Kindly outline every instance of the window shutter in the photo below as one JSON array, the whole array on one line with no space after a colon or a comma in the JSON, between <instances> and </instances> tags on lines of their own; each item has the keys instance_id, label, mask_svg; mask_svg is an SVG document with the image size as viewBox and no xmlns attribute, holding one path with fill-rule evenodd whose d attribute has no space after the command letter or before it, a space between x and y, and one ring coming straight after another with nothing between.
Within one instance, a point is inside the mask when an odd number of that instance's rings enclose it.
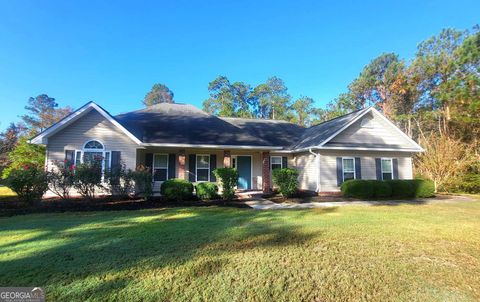
<instances>
[{"instance_id":1,"label":"window shutter","mask_svg":"<svg viewBox=\"0 0 480 302\"><path fill-rule=\"evenodd\" d=\"M176 154L169 154L168 157L168 179L174 179L176 174Z\"/></svg>"},{"instance_id":2,"label":"window shutter","mask_svg":"<svg viewBox=\"0 0 480 302\"><path fill-rule=\"evenodd\" d=\"M65 153L66 167L71 167L75 162L75 151L73 150L65 150Z\"/></svg>"},{"instance_id":3,"label":"window shutter","mask_svg":"<svg viewBox=\"0 0 480 302\"><path fill-rule=\"evenodd\" d=\"M121 169L121 152L119 151L111 151L111 170L117 170Z\"/></svg>"},{"instance_id":4,"label":"window shutter","mask_svg":"<svg viewBox=\"0 0 480 302\"><path fill-rule=\"evenodd\" d=\"M216 154L211 154L210 157L210 181L212 182L216 182L216 178L213 172L214 168L215 170L217 166L217 163Z\"/></svg>"},{"instance_id":5,"label":"window shutter","mask_svg":"<svg viewBox=\"0 0 480 302\"><path fill-rule=\"evenodd\" d=\"M282 157L282 168L288 168L288 161L287 157Z\"/></svg>"},{"instance_id":6,"label":"window shutter","mask_svg":"<svg viewBox=\"0 0 480 302\"><path fill-rule=\"evenodd\" d=\"M145 156L145 165L151 172L153 168L153 153L147 153Z\"/></svg>"},{"instance_id":7,"label":"window shutter","mask_svg":"<svg viewBox=\"0 0 480 302\"><path fill-rule=\"evenodd\" d=\"M399 159L396 158L392 159L393 171L393 179L399 179L398 168L398 160Z\"/></svg>"},{"instance_id":8,"label":"window shutter","mask_svg":"<svg viewBox=\"0 0 480 302\"><path fill-rule=\"evenodd\" d=\"M336 164L337 172L337 186L340 186L342 184L343 180L343 164L341 156L336 158L337 166Z\"/></svg>"},{"instance_id":9,"label":"window shutter","mask_svg":"<svg viewBox=\"0 0 480 302\"><path fill-rule=\"evenodd\" d=\"M362 179L361 170L361 159L359 157L355 157L355 171L356 179Z\"/></svg>"},{"instance_id":10,"label":"window shutter","mask_svg":"<svg viewBox=\"0 0 480 302\"><path fill-rule=\"evenodd\" d=\"M375 158L376 168L376 179L378 180L382 180L381 163L381 158Z\"/></svg>"},{"instance_id":11,"label":"window shutter","mask_svg":"<svg viewBox=\"0 0 480 302\"><path fill-rule=\"evenodd\" d=\"M195 182L196 180L196 155L194 154L190 154L189 157L189 174L188 172L189 177L189 181L191 182Z\"/></svg>"}]
</instances>

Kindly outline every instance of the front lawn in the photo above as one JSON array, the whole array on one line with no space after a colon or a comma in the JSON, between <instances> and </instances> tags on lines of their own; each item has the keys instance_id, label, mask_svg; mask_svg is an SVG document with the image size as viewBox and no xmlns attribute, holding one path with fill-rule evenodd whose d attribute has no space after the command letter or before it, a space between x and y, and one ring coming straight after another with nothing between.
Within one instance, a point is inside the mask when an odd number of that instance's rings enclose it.
<instances>
[{"instance_id":1,"label":"front lawn","mask_svg":"<svg viewBox=\"0 0 480 302\"><path fill-rule=\"evenodd\" d=\"M390 301L480 301L480 201L470 202L385 206L353 206L306 210L261 211L221 207L150 209L137 211L79 212L28 215L0 218L0 286L40 286L45 287L48 301L83 301L87 300L136 301Z\"/></svg>"}]
</instances>

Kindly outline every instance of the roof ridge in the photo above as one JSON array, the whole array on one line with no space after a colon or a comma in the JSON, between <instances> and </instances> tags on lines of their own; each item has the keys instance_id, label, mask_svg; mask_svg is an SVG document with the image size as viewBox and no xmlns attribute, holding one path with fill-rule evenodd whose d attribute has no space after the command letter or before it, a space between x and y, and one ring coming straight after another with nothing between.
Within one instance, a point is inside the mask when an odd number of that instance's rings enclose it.
<instances>
[{"instance_id":1,"label":"roof ridge","mask_svg":"<svg viewBox=\"0 0 480 302\"><path fill-rule=\"evenodd\" d=\"M369 109L374 106L369 106L369 107L358 109L348 113L335 117L331 119L327 120L315 125L309 127L306 129L309 129L326 124L327 123L352 114L357 113L361 111Z\"/></svg>"}]
</instances>

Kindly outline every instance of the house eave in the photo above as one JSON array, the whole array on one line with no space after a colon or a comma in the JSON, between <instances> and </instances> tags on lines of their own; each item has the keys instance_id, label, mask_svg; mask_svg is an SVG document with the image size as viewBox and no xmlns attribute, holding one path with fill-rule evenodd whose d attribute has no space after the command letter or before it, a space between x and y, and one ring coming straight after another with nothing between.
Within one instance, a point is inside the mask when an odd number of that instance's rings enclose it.
<instances>
[{"instance_id":1,"label":"house eave","mask_svg":"<svg viewBox=\"0 0 480 302\"><path fill-rule=\"evenodd\" d=\"M226 149L259 150L282 150L284 147L266 146L240 145L227 145L205 144L183 144L161 143L142 143L139 145L146 147L155 147L178 148L188 148L211 149Z\"/></svg>"}]
</instances>

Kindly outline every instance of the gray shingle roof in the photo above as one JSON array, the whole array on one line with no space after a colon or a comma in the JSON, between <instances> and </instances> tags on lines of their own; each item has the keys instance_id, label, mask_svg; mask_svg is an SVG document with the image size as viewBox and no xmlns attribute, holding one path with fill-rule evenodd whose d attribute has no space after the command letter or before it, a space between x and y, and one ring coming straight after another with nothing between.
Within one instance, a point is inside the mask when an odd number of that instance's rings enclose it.
<instances>
[{"instance_id":1,"label":"gray shingle roof","mask_svg":"<svg viewBox=\"0 0 480 302\"><path fill-rule=\"evenodd\" d=\"M368 108L356 111L309 128L305 128L285 121L260 119L228 118L213 116L191 105L185 104L170 104L162 103L139 110L117 115L115 119L144 143L185 144L248 146L258 146L281 147L288 149L302 149L317 146L354 119L365 112Z\"/></svg>"}]
</instances>

